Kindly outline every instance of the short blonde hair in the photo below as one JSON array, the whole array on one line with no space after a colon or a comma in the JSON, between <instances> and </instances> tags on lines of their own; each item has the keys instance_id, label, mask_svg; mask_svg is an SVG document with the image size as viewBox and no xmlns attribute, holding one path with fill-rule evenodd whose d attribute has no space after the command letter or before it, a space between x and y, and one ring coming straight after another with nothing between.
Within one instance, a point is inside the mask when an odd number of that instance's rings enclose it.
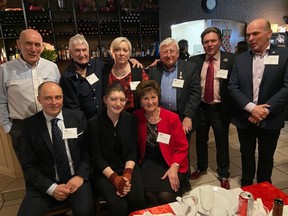
<instances>
[{"instance_id":1,"label":"short blonde hair","mask_svg":"<svg viewBox=\"0 0 288 216\"><path fill-rule=\"evenodd\" d=\"M160 43L159 50L161 50L162 46L166 45L175 44L176 47L179 52L179 46L176 40L172 38L169 37L167 38Z\"/></svg>"},{"instance_id":2,"label":"short blonde hair","mask_svg":"<svg viewBox=\"0 0 288 216\"><path fill-rule=\"evenodd\" d=\"M112 42L110 46L110 53L113 54L115 50L116 49L118 48L121 42L126 42L128 44L129 56L131 55L132 47L131 42L125 37L118 37L116 38L112 41Z\"/></svg>"},{"instance_id":3,"label":"short blonde hair","mask_svg":"<svg viewBox=\"0 0 288 216\"><path fill-rule=\"evenodd\" d=\"M84 36L80 34L76 34L76 35L70 38L69 43L69 50L73 50L74 46L74 45L78 44L85 45L88 49L89 52L89 45L87 41Z\"/></svg>"}]
</instances>

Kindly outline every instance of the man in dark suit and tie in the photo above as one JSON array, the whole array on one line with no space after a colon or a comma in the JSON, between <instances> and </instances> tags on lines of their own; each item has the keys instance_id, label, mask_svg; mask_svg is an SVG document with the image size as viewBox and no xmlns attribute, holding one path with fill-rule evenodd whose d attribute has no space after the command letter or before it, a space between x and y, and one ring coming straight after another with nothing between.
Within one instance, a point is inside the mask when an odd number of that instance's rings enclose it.
<instances>
[{"instance_id":1,"label":"man in dark suit and tie","mask_svg":"<svg viewBox=\"0 0 288 216\"><path fill-rule=\"evenodd\" d=\"M191 174L191 179L197 179L201 174L205 173L208 167L208 144L210 127L212 126L214 134L216 146L216 150L217 170L220 183L223 188L230 189L230 184L228 180L230 175L229 170L229 143L228 139L230 119L230 101L228 97L227 88L228 81L230 76L234 59L234 54L220 51L221 41L221 31L215 27L209 27L202 32L201 37L202 44L205 51L205 54L190 57L190 61L196 63L201 70L201 101L198 115L199 121L199 125L196 132L197 170Z\"/></svg>"},{"instance_id":2,"label":"man in dark suit and tie","mask_svg":"<svg viewBox=\"0 0 288 216\"><path fill-rule=\"evenodd\" d=\"M246 36L251 50L241 54L236 57L228 87L231 95L235 101L238 108L233 115L232 123L236 125L239 138L242 164L242 171L241 186L252 185L256 169L255 156L256 144L258 140L258 155L257 182L262 182L267 181L271 183L271 178L273 166L273 158L281 128L284 128L285 112L288 101L288 49L283 47L278 47L270 43L270 39L272 32L269 21L262 19L256 19L249 23L246 30Z\"/></svg>"},{"instance_id":3,"label":"man in dark suit and tie","mask_svg":"<svg viewBox=\"0 0 288 216\"><path fill-rule=\"evenodd\" d=\"M26 187L26 194L20 207L18 215L23 216L36 216L44 215L47 209L54 204L64 201L72 208L73 215L90 216L94 215L93 197L89 179L90 174L89 157L83 142L83 133L86 127L86 119L83 112L65 109L62 110L63 100L62 88L56 82L45 82L40 85L38 89L38 100L43 107L43 111L39 112L23 121L22 138L23 145L22 150L22 158L21 163L25 179Z\"/></svg>"}]
</instances>

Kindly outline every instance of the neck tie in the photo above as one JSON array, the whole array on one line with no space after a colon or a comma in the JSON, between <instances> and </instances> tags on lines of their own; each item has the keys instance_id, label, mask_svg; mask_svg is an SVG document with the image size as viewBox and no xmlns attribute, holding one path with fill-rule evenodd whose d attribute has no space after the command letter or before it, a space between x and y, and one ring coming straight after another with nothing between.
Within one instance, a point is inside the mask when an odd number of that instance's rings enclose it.
<instances>
[{"instance_id":1,"label":"neck tie","mask_svg":"<svg viewBox=\"0 0 288 216\"><path fill-rule=\"evenodd\" d=\"M59 181L62 183L66 183L71 177L71 173L68 159L67 155L64 141L62 138L62 133L60 129L57 124L57 123L59 119L58 118L54 118L51 120L52 132L52 138L53 144L54 156L56 165L57 175L58 173Z\"/></svg>"},{"instance_id":2,"label":"neck tie","mask_svg":"<svg viewBox=\"0 0 288 216\"><path fill-rule=\"evenodd\" d=\"M213 102L214 98L214 67L213 63L214 59L213 57L210 57L208 61L209 61L209 65L207 71L205 86L204 98L205 102L209 103Z\"/></svg>"}]
</instances>

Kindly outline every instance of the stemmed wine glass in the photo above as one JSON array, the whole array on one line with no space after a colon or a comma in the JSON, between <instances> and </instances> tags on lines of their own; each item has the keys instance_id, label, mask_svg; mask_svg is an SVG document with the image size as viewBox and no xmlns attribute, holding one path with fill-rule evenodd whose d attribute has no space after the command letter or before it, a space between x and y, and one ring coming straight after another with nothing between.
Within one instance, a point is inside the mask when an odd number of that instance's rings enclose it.
<instances>
[{"instance_id":1,"label":"stemmed wine glass","mask_svg":"<svg viewBox=\"0 0 288 216\"><path fill-rule=\"evenodd\" d=\"M214 202L214 198L215 192L213 188L213 186L209 185L204 185L199 188L200 200L200 201L202 208L205 211L203 212L205 215L209 215L209 212L210 210L213 206Z\"/></svg>"},{"instance_id":2,"label":"stemmed wine glass","mask_svg":"<svg viewBox=\"0 0 288 216\"><path fill-rule=\"evenodd\" d=\"M221 207L212 207L209 212L209 216L228 216L228 211L225 209Z\"/></svg>"},{"instance_id":3,"label":"stemmed wine glass","mask_svg":"<svg viewBox=\"0 0 288 216\"><path fill-rule=\"evenodd\" d=\"M183 195L181 199L181 203L182 209L185 215L190 216L196 216L196 215L198 211L198 198L196 196L189 194L191 193L187 193Z\"/></svg>"}]
</instances>

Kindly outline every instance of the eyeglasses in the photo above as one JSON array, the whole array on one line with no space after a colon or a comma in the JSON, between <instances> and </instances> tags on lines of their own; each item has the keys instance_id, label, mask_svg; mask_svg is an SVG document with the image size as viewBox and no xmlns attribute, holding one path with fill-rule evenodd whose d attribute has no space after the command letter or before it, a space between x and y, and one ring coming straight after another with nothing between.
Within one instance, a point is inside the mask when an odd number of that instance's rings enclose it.
<instances>
[{"instance_id":1,"label":"eyeglasses","mask_svg":"<svg viewBox=\"0 0 288 216\"><path fill-rule=\"evenodd\" d=\"M120 103L126 103L127 102L127 98L122 98L114 97L110 97L109 99L112 103L116 103L116 102L120 101Z\"/></svg>"},{"instance_id":2,"label":"eyeglasses","mask_svg":"<svg viewBox=\"0 0 288 216\"><path fill-rule=\"evenodd\" d=\"M160 52L164 55L168 55L166 54L170 53L170 55L173 55L177 53L179 51L175 50L170 50L172 49L168 50L163 50Z\"/></svg>"}]
</instances>

